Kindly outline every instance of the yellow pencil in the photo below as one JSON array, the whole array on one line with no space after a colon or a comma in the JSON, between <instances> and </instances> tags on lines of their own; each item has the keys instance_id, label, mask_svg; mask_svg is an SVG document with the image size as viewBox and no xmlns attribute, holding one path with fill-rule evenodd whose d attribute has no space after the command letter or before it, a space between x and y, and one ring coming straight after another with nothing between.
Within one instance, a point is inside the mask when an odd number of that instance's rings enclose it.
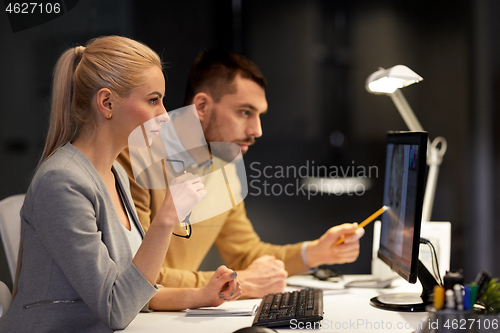
<instances>
[{"instance_id":1,"label":"yellow pencil","mask_svg":"<svg viewBox=\"0 0 500 333\"><path fill-rule=\"evenodd\" d=\"M370 216L361 223L358 226L356 230L360 228L364 228L366 226L371 222L374 220L383 213L389 209L389 207L388 206L384 206L382 207ZM332 245L332 247L336 246L344 242L345 236L343 235L339 240Z\"/></svg>"}]
</instances>

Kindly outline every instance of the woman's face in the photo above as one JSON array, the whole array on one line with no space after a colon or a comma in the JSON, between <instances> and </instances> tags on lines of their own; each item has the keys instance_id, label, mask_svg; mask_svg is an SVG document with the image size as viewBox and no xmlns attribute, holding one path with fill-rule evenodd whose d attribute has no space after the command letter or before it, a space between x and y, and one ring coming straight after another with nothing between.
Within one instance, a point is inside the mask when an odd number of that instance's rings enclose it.
<instances>
[{"instance_id":1,"label":"woman's face","mask_svg":"<svg viewBox=\"0 0 500 333\"><path fill-rule=\"evenodd\" d=\"M154 66L144 72L147 80L145 84L134 89L127 98L120 103L121 123L120 125L129 139L129 144L137 142L137 145L144 146L145 141L144 138L144 132L146 136L150 145L155 135L159 135L160 127L162 123L169 121L169 117L164 107L162 102L165 92L165 83L163 74L159 67ZM142 129L141 125L144 125L144 131Z\"/></svg>"}]
</instances>

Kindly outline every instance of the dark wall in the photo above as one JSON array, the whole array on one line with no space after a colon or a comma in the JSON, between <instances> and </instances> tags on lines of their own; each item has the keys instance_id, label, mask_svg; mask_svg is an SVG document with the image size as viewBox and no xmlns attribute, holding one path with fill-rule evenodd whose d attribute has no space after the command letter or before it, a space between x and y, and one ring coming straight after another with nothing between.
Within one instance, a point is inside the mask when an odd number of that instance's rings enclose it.
<instances>
[{"instance_id":1,"label":"dark wall","mask_svg":"<svg viewBox=\"0 0 500 333\"><path fill-rule=\"evenodd\" d=\"M471 280L481 267L500 275L494 254L499 250L494 240L498 232L495 221L498 197L493 189L500 180L494 171L498 163L498 137L495 130L499 104L494 92L498 90L499 44L496 37L500 29L493 13L500 9L494 0L433 1L429 0L389 1L256 0L196 1L154 1L82 0L68 13L52 21L28 30L12 33L5 12L0 13L0 171L3 175L0 188L0 198L25 191L40 154L47 127L51 72L59 54L66 48L103 34L118 34L132 37L144 42L160 53L166 63L167 89L165 104L169 111L182 106L186 77L192 62L201 49L218 47L232 49L249 57L259 65L270 83L266 92L270 110L263 118L263 136L245 157L248 176L257 176L251 165L272 166L346 166L378 167L378 177L372 176L372 185L362 196L308 195L256 195L256 189L251 189L246 201L248 214L263 240L281 244L319 237L328 227L345 222L361 221L381 205L385 131L406 130L405 125L389 98L367 94L364 85L366 78L378 68L404 64L422 76L425 81L404 89L404 93L431 139L441 135L448 140L448 149L440 171L432 220L452 221L452 268L463 268ZM337 267L346 272L370 272L372 228L368 227L362 245L360 258L356 263ZM297 181L292 177L284 178L270 177L267 182L282 185ZM208 268L215 263L206 262L204 267Z\"/></svg>"},{"instance_id":2,"label":"dark wall","mask_svg":"<svg viewBox=\"0 0 500 333\"><path fill-rule=\"evenodd\" d=\"M165 105L168 110L173 110L182 106L185 86L188 73L192 63L200 51L205 48L219 48L232 49L232 12L231 1L132 1L135 15L134 19L135 27L134 37L150 46L161 55L166 65L167 91Z\"/></svg>"}]
</instances>

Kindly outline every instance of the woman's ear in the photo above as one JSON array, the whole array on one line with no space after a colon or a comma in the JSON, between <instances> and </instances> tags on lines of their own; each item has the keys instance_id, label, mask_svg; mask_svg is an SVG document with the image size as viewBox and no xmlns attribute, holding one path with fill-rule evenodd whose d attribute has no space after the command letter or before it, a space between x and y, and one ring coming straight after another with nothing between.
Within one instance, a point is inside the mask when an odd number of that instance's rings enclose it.
<instances>
[{"instance_id":1,"label":"woman's ear","mask_svg":"<svg viewBox=\"0 0 500 333\"><path fill-rule=\"evenodd\" d=\"M102 115L107 119L111 119L113 111L114 104L113 99L113 95L111 91L107 88L102 88L97 92L96 96L96 100L97 108Z\"/></svg>"},{"instance_id":2,"label":"woman's ear","mask_svg":"<svg viewBox=\"0 0 500 333\"><path fill-rule=\"evenodd\" d=\"M200 122L203 122L209 115L213 107L214 102L210 95L207 94L207 93L201 92L194 96L192 104L194 104L196 108Z\"/></svg>"}]
</instances>

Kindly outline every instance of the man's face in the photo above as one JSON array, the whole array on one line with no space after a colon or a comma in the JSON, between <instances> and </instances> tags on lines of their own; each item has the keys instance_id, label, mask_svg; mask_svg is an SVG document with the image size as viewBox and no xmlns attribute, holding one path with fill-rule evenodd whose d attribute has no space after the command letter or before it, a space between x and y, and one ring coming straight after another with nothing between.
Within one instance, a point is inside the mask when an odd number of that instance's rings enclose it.
<instances>
[{"instance_id":1,"label":"man's face","mask_svg":"<svg viewBox=\"0 0 500 333\"><path fill-rule=\"evenodd\" d=\"M267 111L267 103L264 89L252 80L236 75L234 82L236 89L236 93L223 95L219 102L215 103L209 114L201 121L206 140L208 142L229 142L237 144L243 153L247 152L249 146L253 144L256 138L262 136L262 132L260 116Z\"/></svg>"}]
</instances>

